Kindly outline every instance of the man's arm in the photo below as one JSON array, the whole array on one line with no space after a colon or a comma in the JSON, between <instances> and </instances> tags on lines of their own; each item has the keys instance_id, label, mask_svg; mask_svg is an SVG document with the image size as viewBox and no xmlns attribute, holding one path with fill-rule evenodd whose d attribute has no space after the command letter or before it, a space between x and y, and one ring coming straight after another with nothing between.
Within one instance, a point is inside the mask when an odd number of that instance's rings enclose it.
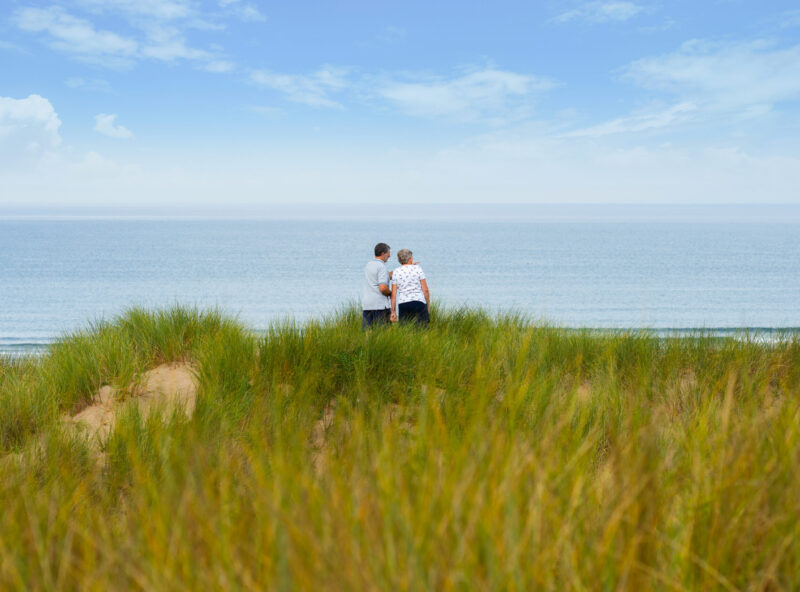
<instances>
[{"instance_id":1,"label":"man's arm","mask_svg":"<svg viewBox=\"0 0 800 592\"><path fill-rule=\"evenodd\" d=\"M386 269L385 263L378 272L377 278L379 291L385 296L391 296L391 291L389 287L391 276Z\"/></svg>"},{"instance_id":2,"label":"man's arm","mask_svg":"<svg viewBox=\"0 0 800 592\"><path fill-rule=\"evenodd\" d=\"M395 309L396 304L397 290L397 284L393 284L391 291L391 311L390 318L392 321L397 320Z\"/></svg>"}]
</instances>

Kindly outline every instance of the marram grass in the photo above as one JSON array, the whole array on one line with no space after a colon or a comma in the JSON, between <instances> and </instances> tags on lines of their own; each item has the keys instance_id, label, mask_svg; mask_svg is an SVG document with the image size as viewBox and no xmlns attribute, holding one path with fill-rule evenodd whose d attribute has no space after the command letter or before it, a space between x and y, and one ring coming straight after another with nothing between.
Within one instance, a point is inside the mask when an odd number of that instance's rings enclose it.
<instances>
[{"instance_id":1,"label":"marram grass","mask_svg":"<svg viewBox=\"0 0 800 592\"><path fill-rule=\"evenodd\" d=\"M800 590L800 342L792 338L770 344L702 336L662 339L642 333L576 331L535 325L518 316L494 317L472 310L436 310L429 331L395 327L363 333L355 309L300 326L285 322L258 336L218 313L177 308L152 312L138 309L63 339L40 358L0 361L0 589L51 590L372 590ZM98 463L96 449L61 428L60 416L80 411L104 383L123 389L149 368L170 361L192 361L200 379L197 406L191 420L178 413L144 419L132 411L119 419Z\"/></svg>"}]
</instances>

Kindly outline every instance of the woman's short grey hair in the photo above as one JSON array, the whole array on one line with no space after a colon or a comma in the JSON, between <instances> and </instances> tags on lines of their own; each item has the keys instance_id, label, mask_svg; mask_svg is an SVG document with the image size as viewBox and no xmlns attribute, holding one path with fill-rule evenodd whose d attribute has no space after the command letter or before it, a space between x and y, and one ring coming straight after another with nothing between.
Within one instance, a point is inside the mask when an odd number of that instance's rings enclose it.
<instances>
[{"instance_id":1,"label":"woman's short grey hair","mask_svg":"<svg viewBox=\"0 0 800 592\"><path fill-rule=\"evenodd\" d=\"M402 249L397 252L397 257L400 264L404 264L408 263L411 259L413 254L411 250L407 249Z\"/></svg>"}]
</instances>

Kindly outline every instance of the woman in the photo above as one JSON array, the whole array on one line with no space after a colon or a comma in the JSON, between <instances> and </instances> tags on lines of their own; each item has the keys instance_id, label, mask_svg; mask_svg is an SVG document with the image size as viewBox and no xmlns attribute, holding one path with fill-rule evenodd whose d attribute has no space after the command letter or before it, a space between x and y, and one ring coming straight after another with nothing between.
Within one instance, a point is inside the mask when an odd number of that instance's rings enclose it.
<instances>
[{"instance_id":1,"label":"woman","mask_svg":"<svg viewBox=\"0 0 800 592\"><path fill-rule=\"evenodd\" d=\"M391 321L395 323L399 319L402 323L414 321L419 324L427 325L429 321L429 311L430 297L425 275L421 268L413 259L413 252L407 249L402 249L397 253L398 261L402 266L394 270L392 278L391 303Z\"/></svg>"}]
</instances>

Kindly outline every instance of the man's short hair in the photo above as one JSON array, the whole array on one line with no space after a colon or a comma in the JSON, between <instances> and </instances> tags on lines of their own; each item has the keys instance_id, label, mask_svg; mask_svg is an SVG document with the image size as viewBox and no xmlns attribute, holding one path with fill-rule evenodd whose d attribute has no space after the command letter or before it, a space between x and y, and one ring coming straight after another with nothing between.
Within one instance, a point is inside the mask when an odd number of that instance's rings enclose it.
<instances>
[{"instance_id":1,"label":"man's short hair","mask_svg":"<svg viewBox=\"0 0 800 592\"><path fill-rule=\"evenodd\" d=\"M382 242L375 245L374 250L375 257L379 257L384 254L390 251L390 246L387 244Z\"/></svg>"},{"instance_id":2,"label":"man's short hair","mask_svg":"<svg viewBox=\"0 0 800 592\"><path fill-rule=\"evenodd\" d=\"M398 261L402 264L407 264L411 259L413 254L411 250L407 249L402 249L397 253Z\"/></svg>"}]
</instances>

